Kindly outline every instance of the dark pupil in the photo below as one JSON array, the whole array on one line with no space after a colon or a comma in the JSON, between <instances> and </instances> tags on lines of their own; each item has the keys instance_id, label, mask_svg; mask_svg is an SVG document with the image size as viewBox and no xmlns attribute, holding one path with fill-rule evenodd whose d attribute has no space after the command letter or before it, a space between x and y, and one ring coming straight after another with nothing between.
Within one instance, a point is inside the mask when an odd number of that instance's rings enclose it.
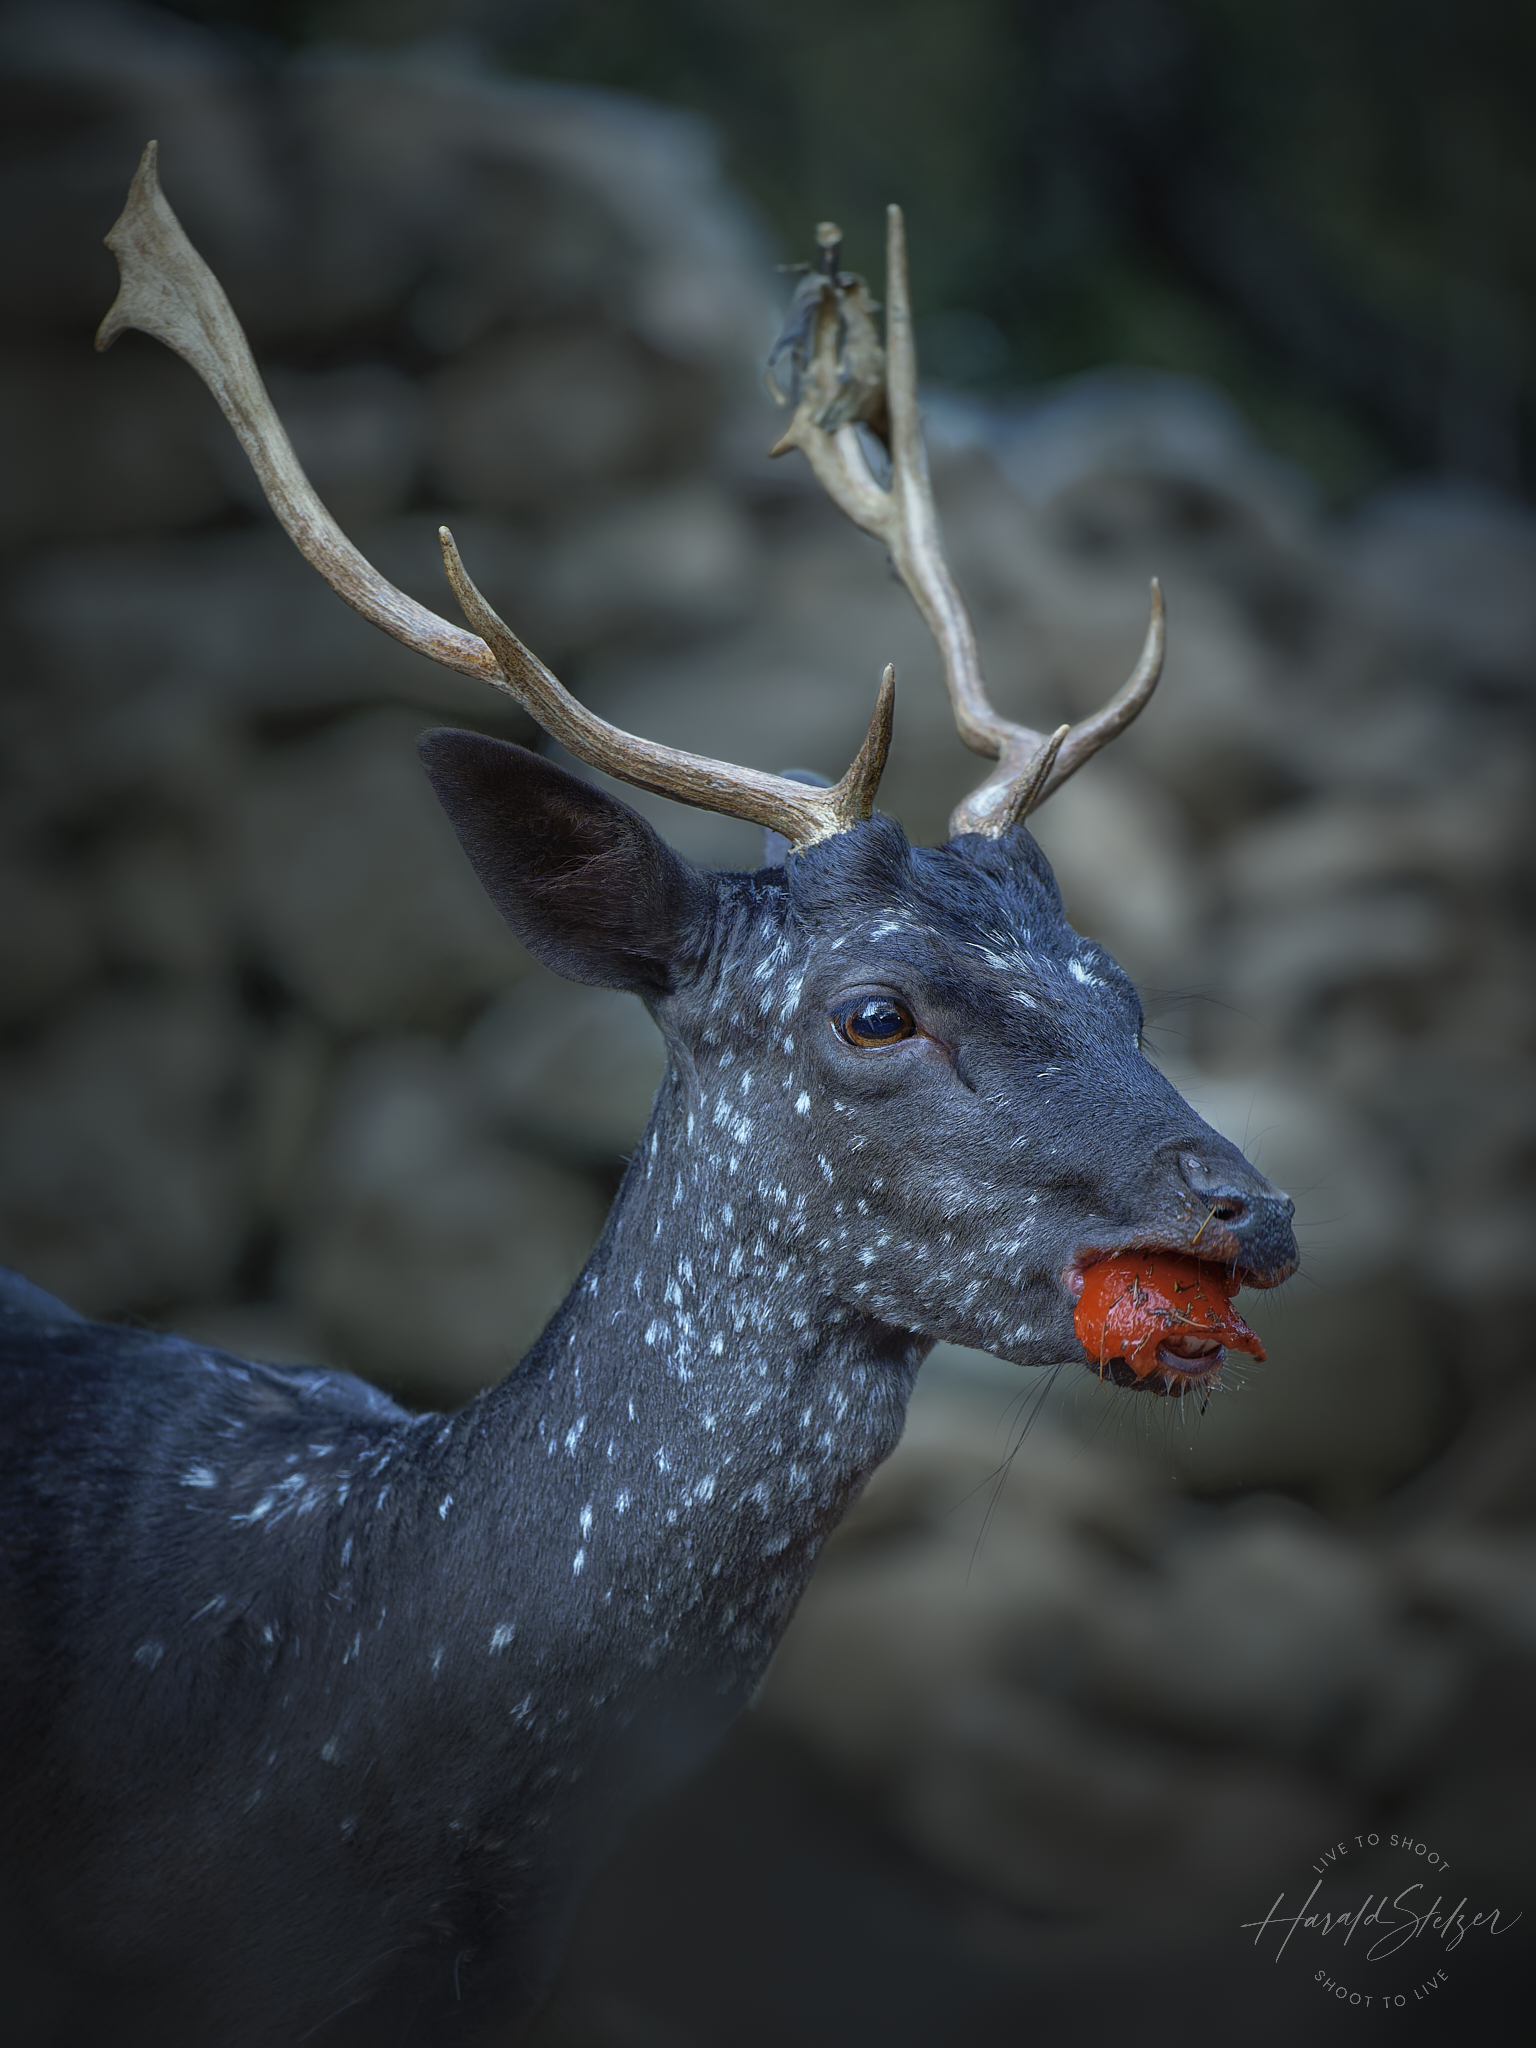
<instances>
[{"instance_id":1,"label":"dark pupil","mask_svg":"<svg viewBox=\"0 0 1536 2048\"><path fill-rule=\"evenodd\" d=\"M865 1003L849 1014L847 1021L851 1036L864 1041L885 1041L895 1039L904 1034L906 1026L903 1013L893 1002L876 1000Z\"/></svg>"}]
</instances>

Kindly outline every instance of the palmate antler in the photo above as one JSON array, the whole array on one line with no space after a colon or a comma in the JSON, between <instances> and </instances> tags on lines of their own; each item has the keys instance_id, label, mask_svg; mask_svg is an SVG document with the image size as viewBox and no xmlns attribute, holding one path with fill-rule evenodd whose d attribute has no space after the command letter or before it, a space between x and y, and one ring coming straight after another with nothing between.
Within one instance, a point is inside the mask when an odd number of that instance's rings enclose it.
<instances>
[{"instance_id":1,"label":"palmate antler","mask_svg":"<svg viewBox=\"0 0 1536 2048\"><path fill-rule=\"evenodd\" d=\"M625 782L687 804L764 826L801 849L869 818L890 741L894 689L893 670L884 671L872 722L858 755L840 783L824 789L666 747L624 732L583 707L505 625L467 576L447 528L439 529L448 577L479 638L452 625L397 589L347 540L306 477L260 377L240 324L215 277L192 246L158 184L156 142L147 144L123 212L106 239L120 265L120 292L97 333L97 348L105 349L127 328L138 328L181 354L208 386L238 436L277 516L303 554L338 594L371 622L434 661L508 693L578 759Z\"/></svg>"},{"instance_id":2,"label":"palmate antler","mask_svg":"<svg viewBox=\"0 0 1536 2048\"><path fill-rule=\"evenodd\" d=\"M953 812L950 833L1001 836L1136 717L1156 687L1164 654L1164 615L1160 586L1152 580L1150 624L1139 661L1123 688L1098 713L1048 735L1000 717L989 702L970 619L945 560L920 426L903 218L895 205L887 209L887 299L883 361L864 281L836 269L840 232L829 223L817 231L823 260L801 289L790 326L774 355L793 358L795 415L771 454L800 448L834 503L860 528L882 542L938 643L960 737L968 747L1000 764ZM861 420L887 433L890 456L890 486L876 482L856 429ZM770 371L770 388L785 401Z\"/></svg>"}]
</instances>

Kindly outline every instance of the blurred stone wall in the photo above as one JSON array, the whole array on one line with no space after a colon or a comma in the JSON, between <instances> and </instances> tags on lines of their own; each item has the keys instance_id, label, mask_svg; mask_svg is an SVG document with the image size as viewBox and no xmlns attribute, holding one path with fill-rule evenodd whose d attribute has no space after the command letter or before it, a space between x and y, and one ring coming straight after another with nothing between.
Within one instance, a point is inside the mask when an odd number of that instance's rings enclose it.
<instances>
[{"instance_id":1,"label":"blurred stone wall","mask_svg":"<svg viewBox=\"0 0 1536 2048\"><path fill-rule=\"evenodd\" d=\"M511 1365L578 1272L650 1103L660 1050L632 1000L562 984L524 957L482 898L413 760L414 735L442 721L530 739L518 713L381 638L331 596L273 526L212 403L183 365L137 335L98 360L90 338L116 287L103 247L144 140L158 136L166 192L233 297L314 481L366 553L411 592L447 610L433 533L444 517L497 608L595 709L653 737L768 768L845 766L887 658L901 679L886 806L929 841L979 769L954 740L931 645L881 554L822 504L802 469L762 458L776 425L755 379L773 324L771 265L691 121L617 98L496 81L437 51L266 62L168 15L72 1L0 10L7 157L0 227L13 304L0 352L6 643L0 853L0 1255L85 1310L173 1325L261 1356L346 1362L425 1402L458 1402ZM999 699L1048 726L1107 697L1134 660L1154 571L1170 602L1168 675L1150 713L1039 817L1071 913L1142 982L1163 1060L1194 1103L1298 1197L1304 1274L1254 1313L1272 1353L1199 1415L1097 1387L943 1351L925 1375L907 1441L827 1557L762 1705L924 1854L1026 1905L1073 1906L1158 1884L1190 1911L1370 1812L1457 1832L1488 1871L1530 1878L1536 1778L1508 1734L1531 1704L1536 1424L1525 1301L1536 1145L1530 928L1536 521L1514 504L1443 484L1401 489L1331 520L1213 391L1172 379L1108 374L991 408L930 394L930 438L950 549ZM748 828L640 800L685 852L722 866L757 864ZM959 1504L999 1484L984 1529Z\"/></svg>"}]
</instances>

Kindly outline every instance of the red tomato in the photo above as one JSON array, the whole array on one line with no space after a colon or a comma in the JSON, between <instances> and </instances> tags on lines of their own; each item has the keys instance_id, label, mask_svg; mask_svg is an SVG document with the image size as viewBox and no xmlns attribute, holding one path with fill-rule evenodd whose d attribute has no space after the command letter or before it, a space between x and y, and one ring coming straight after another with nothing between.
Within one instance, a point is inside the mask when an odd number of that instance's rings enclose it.
<instances>
[{"instance_id":1,"label":"red tomato","mask_svg":"<svg viewBox=\"0 0 1536 2048\"><path fill-rule=\"evenodd\" d=\"M1227 1349L1240 1349L1261 1360L1266 1356L1261 1341L1229 1304L1240 1283L1223 1268L1188 1256L1158 1253L1132 1253L1098 1261L1083 1269L1083 1286L1075 1311L1075 1332L1101 1376L1110 1361L1121 1360L1139 1380L1157 1372L1188 1382L1210 1377L1220 1367Z\"/></svg>"}]
</instances>

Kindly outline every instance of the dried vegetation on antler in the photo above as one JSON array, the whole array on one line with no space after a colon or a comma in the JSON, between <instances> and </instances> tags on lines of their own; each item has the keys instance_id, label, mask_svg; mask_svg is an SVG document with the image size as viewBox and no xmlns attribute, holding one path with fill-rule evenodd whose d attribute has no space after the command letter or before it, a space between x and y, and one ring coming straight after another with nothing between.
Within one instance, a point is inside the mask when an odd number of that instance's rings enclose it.
<instances>
[{"instance_id":1,"label":"dried vegetation on antler","mask_svg":"<svg viewBox=\"0 0 1536 2048\"><path fill-rule=\"evenodd\" d=\"M999 836L1024 817L1139 713L1156 687L1164 654L1164 613L1159 585L1153 581L1151 619L1141 657L1124 687L1091 717L1048 734L1001 717L990 703L969 615L945 559L921 430L903 215L894 204L887 211L887 301L883 350L874 324L875 307L862 277L839 270L840 231L830 222L818 229L819 265L803 282L770 367L770 387L781 403L794 404L793 418L771 453L801 449L833 502L859 528L882 542L938 643L959 733L968 748L1000 764L954 811L950 833ZM882 484L871 469L861 425L884 441L889 457L889 481Z\"/></svg>"}]
</instances>

